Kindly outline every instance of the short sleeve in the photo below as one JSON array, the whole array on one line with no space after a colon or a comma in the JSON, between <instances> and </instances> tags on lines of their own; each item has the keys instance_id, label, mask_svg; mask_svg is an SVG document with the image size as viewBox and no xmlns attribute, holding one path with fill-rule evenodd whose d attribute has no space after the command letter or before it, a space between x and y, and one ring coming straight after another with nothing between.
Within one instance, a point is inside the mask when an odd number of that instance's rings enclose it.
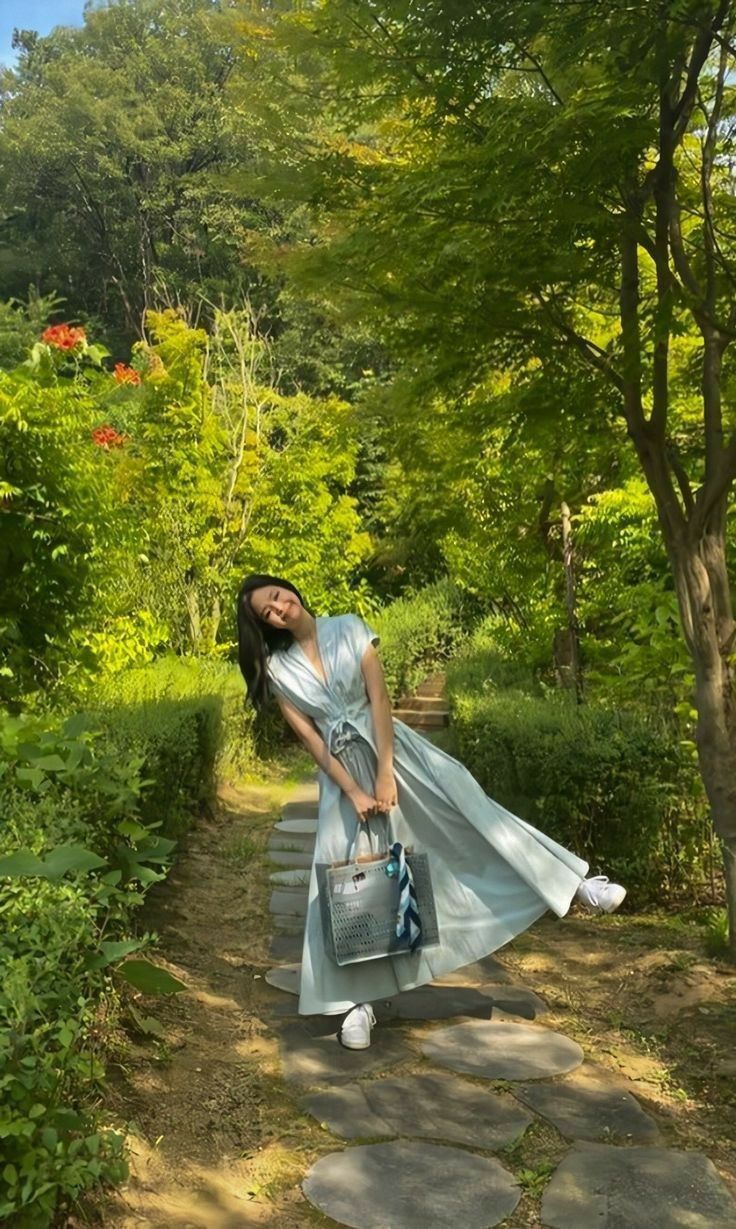
<instances>
[{"instance_id":1,"label":"short sleeve","mask_svg":"<svg viewBox=\"0 0 736 1229\"><path fill-rule=\"evenodd\" d=\"M369 645L377 646L380 642L380 637L370 625L361 617L357 615L350 616L352 638L355 645L357 654L361 658Z\"/></svg>"}]
</instances>

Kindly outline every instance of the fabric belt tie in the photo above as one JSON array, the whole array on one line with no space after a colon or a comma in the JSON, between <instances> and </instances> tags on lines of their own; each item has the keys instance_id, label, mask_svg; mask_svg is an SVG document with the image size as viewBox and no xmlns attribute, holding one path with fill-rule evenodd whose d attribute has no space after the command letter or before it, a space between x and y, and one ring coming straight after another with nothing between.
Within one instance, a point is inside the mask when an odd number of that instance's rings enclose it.
<instances>
[{"instance_id":1,"label":"fabric belt tie","mask_svg":"<svg viewBox=\"0 0 736 1229\"><path fill-rule=\"evenodd\" d=\"M326 732L325 741L330 753L336 756L340 754L350 742L357 740L360 736L358 731L347 716L341 715L330 724Z\"/></svg>"},{"instance_id":2,"label":"fabric belt tie","mask_svg":"<svg viewBox=\"0 0 736 1229\"><path fill-rule=\"evenodd\" d=\"M411 951L415 951L421 940L421 924L418 910L416 893L412 871L406 859L403 846L397 842L392 847L390 852L397 862L400 895L396 923L396 937L405 939Z\"/></svg>"}]
</instances>

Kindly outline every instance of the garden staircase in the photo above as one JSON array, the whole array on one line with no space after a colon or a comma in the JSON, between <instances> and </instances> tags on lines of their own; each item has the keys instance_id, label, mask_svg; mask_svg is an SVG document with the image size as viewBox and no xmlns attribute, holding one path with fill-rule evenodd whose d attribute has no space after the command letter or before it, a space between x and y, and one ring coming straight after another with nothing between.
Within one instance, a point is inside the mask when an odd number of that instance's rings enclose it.
<instances>
[{"instance_id":1,"label":"garden staircase","mask_svg":"<svg viewBox=\"0 0 736 1229\"><path fill-rule=\"evenodd\" d=\"M394 709L393 716L410 727L423 732L445 728L449 723L449 711L444 694L444 675L436 674L427 678L412 695L402 698Z\"/></svg>"}]
</instances>

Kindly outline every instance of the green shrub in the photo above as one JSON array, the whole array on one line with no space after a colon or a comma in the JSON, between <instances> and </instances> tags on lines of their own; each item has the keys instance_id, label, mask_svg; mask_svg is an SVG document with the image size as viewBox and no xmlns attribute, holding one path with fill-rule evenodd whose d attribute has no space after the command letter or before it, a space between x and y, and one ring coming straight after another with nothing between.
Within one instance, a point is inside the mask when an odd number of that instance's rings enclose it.
<instances>
[{"instance_id":1,"label":"green shrub","mask_svg":"<svg viewBox=\"0 0 736 1229\"><path fill-rule=\"evenodd\" d=\"M459 755L486 791L500 803L591 862L591 873L605 873L626 883L632 904L689 891L705 878L704 860L712 853L704 837L703 800L690 754L665 724L655 725L632 713L621 713L594 706L575 706L567 696L533 697L518 690L500 691L458 688L457 677L449 692Z\"/></svg>"},{"instance_id":2,"label":"green shrub","mask_svg":"<svg viewBox=\"0 0 736 1229\"><path fill-rule=\"evenodd\" d=\"M104 1078L103 1043L96 1030L101 1002L110 991L111 965L137 984L120 961L148 940L129 938L132 916L149 886L164 877L174 844L195 811L212 793L217 771L240 769L254 758L253 722L243 703L243 688L235 669L219 662L167 660L120 675L98 690L93 707L70 718L0 718L0 1044L0 1220L24 1229L45 1229L84 1192L100 1182L120 1182L126 1175L123 1138L103 1123L96 1107ZM69 863L57 866L62 853Z\"/></svg>"},{"instance_id":3,"label":"green shrub","mask_svg":"<svg viewBox=\"0 0 736 1229\"><path fill-rule=\"evenodd\" d=\"M104 1071L93 1031L97 1004L105 989L104 971L88 968L97 951L102 902L85 880L52 882L36 879L15 881L0 888L3 922L0 944L1 991L0 996L0 1136L0 1221L24 1229L47 1229L60 1207L74 1201L84 1190L102 1181L119 1182L127 1175L123 1137L102 1123L93 1105Z\"/></svg>"},{"instance_id":4,"label":"green shrub","mask_svg":"<svg viewBox=\"0 0 736 1229\"><path fill-rule=\"evenodd\" d=\"M67 1207L86 1189L102 1181L120 1181L126 1174L123 1137L101 1123L95 1104L104 1070L92 1026L107 983L109 958L139 943L119 945L133 908L142 901L144 884L157 880L169 849L143 827L137 840L136 809L140 794L139 764L102 750L98 732L82 730L79 720L58 724L0 718L0 915L0 1155L0 1221L26 1229L47 1229L60 1209ZM33 864L60 856L65 849L69 867L35 874ZM80 850L86 863L102 867L100 873L79 870Z\"/></svg>"},{"instance_id":5,"label":"green shrub","mask_svg":"<svg viewBox=\"0 0 736 1229\"><path fill-rule=\"evenodd\" d=\"M254 715L245 702L245 688L237 668L226 662L203 658L182 658L173 656L163 657L153 664L112 676L98 692L93 716L105 726L110 744L120 748L125 754L141 754L144 786L140 810L145 823L160 820L164 834L175 836L185 828L193 807L211 800L218 776L240 775L257 760Z\"/></svg>"},{"instance_id":6,"label":"green shrub","mask_svg":"<svg viewBox=\"0 0 736 1229\"><path fill-rule=\"evenodd\" d=\"M415 688L428 673L445 662L465 637L476 612L471 601L448 581L440 581L409 597L396 600L368 620L381 638L381 656L389 692L395 701Z\"/></svg>"},{"instance_id":7,"label":"green shrub","mask_svg":"<svg viewBox=\"0 0 736 1229\"><path fill-rule=\"evenodd\" d=\"M531 666L527 664L525 658L509 656L498 647L498 616L489 616L482 620L461 645L459 649L447 666L447 683L450 690L457 693L470 692L476 694L483 694L512 688L532 696L542 696L543 690Z\"/></svg>"}]
</instances>

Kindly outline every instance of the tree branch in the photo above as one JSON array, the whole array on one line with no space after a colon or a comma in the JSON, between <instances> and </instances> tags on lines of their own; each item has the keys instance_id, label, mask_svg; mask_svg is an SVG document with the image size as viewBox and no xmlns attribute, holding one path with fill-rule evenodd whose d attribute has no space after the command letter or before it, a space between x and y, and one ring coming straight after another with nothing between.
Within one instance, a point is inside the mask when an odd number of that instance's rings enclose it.
<instances>
[{"instance_id":1,"label":"tree branch","mask_svg":"<svg viewBox=\"0 0 736 1229\"><path fill-rule=\"evenodd\" d=\"M679 144L686 131L696 100L700 75L719 31L725 20L730 8L731 0L720 0L717 11L710 23L702 27L694 41L685 83L681 94L673 109L673 136L675 144Z\"/></svg>"},{"instance_id":2,"label":"tree branch","mask_svg":"<svg viewBox=\"0 0 736 1229\"><path fill-rule=\"evenodd\" d=\"M535 56L525 47L514 44L519 52L530 61L536 71L542 79L546 87L554 99L559 105L563 105L563 99L553 85L542 66L540 60Z\"/></svg>"},{"instance_id":3,"label":"tree branch","mask_svg":"<svg viewBox=\"0 0 736 1229\"><path fill-rule=\"evenodd\" d=\"M690 532L696 540L705 531L710 517L727 494L736 476L736 432L734 432L721 452L711 477L703 483L696 494L695 509L690 521Z\"/></svg>"},{"instance_id":4,"label":"tree branch","mask_svg":"<svg viewBox=\"0 0 736 1229\"><path fill-rule=\"evenodd\" d=\"M563 335L586 360L606 377L621 394L624 390L624 380L618 371L612 366L609 354L594 342L578 332L564 317L544 295L538 288L533 293L540 304L547 313L557 328Z\"/></svg>"},{"instance_id":5,"label":"tree branch","mask_svg":"<svg viewBox=\"0 0 736 1229\"><path fill-rule=\"evenodd\" d=\"M642 216L638 214L625 220L621 243L621 283L619 301L624 367L622 386L624 401L624 415L631 433L643 431L645 419L642 398L642 347L639 308L640 298L638 256L638 234Z\"/></svg>"},{"instance_id":6,"label":"tree branch","mask_svg":"<svg viewBox=\"0 0 736 1229\"><path fill-rule=\"evenodd\" d=\"M679 454L676 443L670 442L667 446L667 459L674 474L681 494L686 514L689 518L695 510L695 500L690 481Z\"/></svg>"}]
</instances>

